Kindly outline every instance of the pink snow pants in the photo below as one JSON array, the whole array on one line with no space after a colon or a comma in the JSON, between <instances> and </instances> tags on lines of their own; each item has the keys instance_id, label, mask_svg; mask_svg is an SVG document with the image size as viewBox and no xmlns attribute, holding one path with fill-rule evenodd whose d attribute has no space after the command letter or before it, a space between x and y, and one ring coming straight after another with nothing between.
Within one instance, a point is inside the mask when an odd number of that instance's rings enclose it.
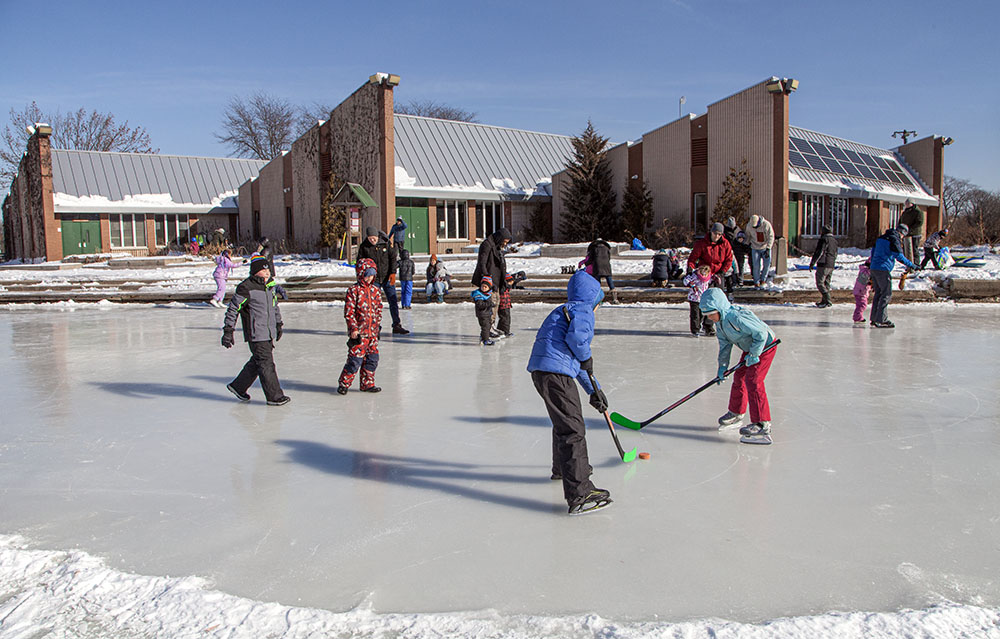
<instances>
[{"instance_id":1,"label":"pink snow pants","mask_svg":"<svg viewBox=\"0 0 1000 639\"><path fill-rule=\"evenodd\" d=\"M855 301L855 307L853 315L853 320L856 322L864 320L864 312L868 305L868 296L866 291L866 295L854 295Z\"/></svg>"},{"instance_id":2,"label":"pink snow pants","mask_svg":"<svg viewBox=\"0 0 1000 639\"><path fill-rule=\"evenodd\" d=\"M752 422L769 421L771 419L764 381L777 349L775 348L762 354L759 363L750 367L745 366L741 367L734 373L728 409L733 413L745 414L749 403L750 418ZM747 354L743 353L740 362L745 360Z\"/></svg>"},{"instance_id":3,"label":"pink snow pants","mask_svg":"<svg viewBox=\"0 0 1000 639\"><path fill-rule=\"evenodd\" d=\"M213 295L213 299L221 302L225 294L227 285L227 278L224 276L218 275L214 276L217 286L217 292Z\"/></svg>"}]
</instances>

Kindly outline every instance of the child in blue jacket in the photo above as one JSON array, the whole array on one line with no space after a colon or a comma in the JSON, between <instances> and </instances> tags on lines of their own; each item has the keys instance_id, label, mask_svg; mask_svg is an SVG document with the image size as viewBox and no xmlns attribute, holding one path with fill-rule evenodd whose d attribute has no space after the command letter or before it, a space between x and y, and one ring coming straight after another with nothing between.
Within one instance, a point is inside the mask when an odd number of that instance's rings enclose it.
<instances>
[{"instance_id":1,"label":"child in blue jacket","mask_svg":"<svg viewBox=\"0 0 1000 639\"><path fill-rule=\"evenodd\" d=\"M474 302L476 315L481 329L480 338L480 343L485 346L492 346L495 342L491 339L492 311L493 306L492 297L492 292L493 284L491 276L484 275L481 280L479 288L472 292L471 296Z\"/></svg>"},{"instance_id":2,"label":"child in blue jacket","mask_svg":"<svg viewBox=\"0 0 1000 639\"><path fill-rule=\"evenodd\" d=\"M531 373L534 386L544 402L553 427L552 479L562 479L564 495L571 515L584 514L605 507L612 502L608 491L596 488L589 478L592 472L588 456L583 415L576 382L590 395L590 404L600 413L607 412L607 399L600 387L592 384L593 362L590 345L594 335L594 311L604 298L599 281L585 271L578 271L570 278L567 289L567 302L548 315L537 332L527 369Z\"/></svg>"},{"instance_id":3,"label":"child in blue jacket","mask_svg":"<svg viewBox=\"0 0 1000 639\"><path fill-rule=\"evenodd\" d=\"M776 338L772 330L751 311L730 303L722 289L710 288L701 296L700 307L703 314L714 322L719 346L717 384L723 383L730 362L732 347L736 344L743 352L740 360L743 365L733 375L733 381L727 413L718 420L721 427L736 425L742 421L749 405L751 423L747 426L740 428L741 442L752 444L770 444L770 412L764 382L777 348L763 352Z\"/></svg>"}]
</instances>

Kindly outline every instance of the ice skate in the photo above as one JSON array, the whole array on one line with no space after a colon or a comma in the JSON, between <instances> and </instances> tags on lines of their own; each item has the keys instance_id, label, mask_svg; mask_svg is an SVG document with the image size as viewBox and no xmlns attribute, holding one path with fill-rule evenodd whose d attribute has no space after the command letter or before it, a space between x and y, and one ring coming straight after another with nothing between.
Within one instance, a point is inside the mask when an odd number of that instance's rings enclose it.
<instances>
[{"instance_id":1,"label":"ice skate","mask_svg":"<svg viewBox=\"0 0 1000 639\"><path fill-rule=\"evenodd\" d=\"M492 339L483 339L485 340L481 340L481 345L484 346L493 346L496 342Z\"/></svg>"},{"instance_id":2,"label":"ice skate","mask_svg":"<svg viewBox=\"0 0 1000 639\"><path fill-rule=\"evenodd\" d=\"M341 385L339 385L336 392L341 395L346 395L348 392L348 387Z\"/></svg>"},{"instance_id":3,"label":"ice skate","mask_svg":"<svg viewBox=\"0 0 1000 639\"><path fill-rule=\"evenodd\" d=\"M872 322L872 326L876 328L894 328L895 326L890 320L886 320L879 322Z\"/></svg>"},{"instance_id":4,"label":"ice skate","mask_svg":"<svg viewBox=\"0 0 1000 639\"><path fill-rule=\"evenodd\" d=\"M750 444L760 444L767 445L772 443L770 432L770 422L766 421L753 423L741 428L740 431L741 437L740 442Z\"/></svg>"},{"instance_id":5,"label":"ice skate","mask_svg":"<svg viewBox=\"0 0 1000 639\"><path fill-rule=\"evenodd\" d=\"M570 502L568 512L571 515L576 515L587 514L610 505L613 501L610 497L610 493L606 490L595 488L585 496L576 499Z\"/></svg>"},{"instance_id":6,"label":"ice skate","mask_svg":"<svg viewBox=\"0 0 1000 639\"><path fill-rule=\"evenodd\" d=\"M719 428L721 429L739 424L744 418L746 414L738 414L728 410L727 413L722 416L718 419Z\"/></svg>"},{"instance_id":7,"label":"ice skate","mask_svg":"<svg viewBox=\"0 0 1000 639\"><path fill-rule=\"evenodd\" d=\"M359 389L363 392L376 393L381 392L381 388L377 386L370 386L372 387L363 388Z\"/></svg>"},{"instance_id":8,"label":"ice skate","mask_svg":"<svg viewBox=\"0 0 1000 639\"><path fill-rule=\"evenodd\" d=\"M857 328L865 328L867 324L867 323L864 319L860 320L854 321L854 327Z\"/></svg>"}]
</instances>

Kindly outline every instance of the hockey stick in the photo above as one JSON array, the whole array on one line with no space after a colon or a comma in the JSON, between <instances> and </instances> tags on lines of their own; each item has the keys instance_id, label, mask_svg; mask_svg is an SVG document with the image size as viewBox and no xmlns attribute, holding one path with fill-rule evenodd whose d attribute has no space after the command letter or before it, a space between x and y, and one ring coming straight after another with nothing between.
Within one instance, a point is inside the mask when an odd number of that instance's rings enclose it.
<instances>
[{"instance_id":1,"label":"hockey stick","mask_svg":"<svg viewBox=\"0 0 1000 639\"><path fill-rule=\"evenodd\" d=\"M630 451L626 453L622 447L616 433L610 417L606 409L603 413L618 452L623 462L628 463L634 461L637 455L637 448L634 448ZM595 390L599 389L599 385L594 377L592 372L588 371L588 375L590 379L591 383Z\"/></svg>"},{"instance_id":2,"label":"hockey stick","mask_svg":"<svg viewBox=\"0 0 1000 639\"><path fill-rule=\"evenodd\" d=\"M713 379L708 382L652 417L642 422L636 422L616 412L611 413L610 418L615 423L621 426L634 430L640 430L703 391L717 383L717 379ZM744 365L742 360L736 365L725 372L724 377L727 377ZM780 343L781 339L777 339L761 352L762 354L771 351Z\"/></svg>"}]
</instances>

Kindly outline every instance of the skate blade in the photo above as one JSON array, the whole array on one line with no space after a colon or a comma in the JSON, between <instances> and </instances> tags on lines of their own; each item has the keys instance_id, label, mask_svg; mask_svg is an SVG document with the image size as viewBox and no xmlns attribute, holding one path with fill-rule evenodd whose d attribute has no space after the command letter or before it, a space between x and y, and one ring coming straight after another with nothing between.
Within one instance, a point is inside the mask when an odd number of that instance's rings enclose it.
<instances>
[{"instance_id":1,"label":"skate blade","mask_svg":"<svg viewBox=\"0 0 1000 639\"><path fill-rule=\"evenodd\" d=\"M573 516L589 514L609 506L613 503L614 500L608 499L602 501L585 504L586 507L574 511L570 511L569 515Z\"/></svg>"},{"instance_id":2,"label":"skate blade","mask_svg":"<svg viewBox=\"0 0 1000 639\"><path fill-rule=\"evenodd\" d=\"M770 434L766 435L760 435L742 436L740 440L743 443L750 444L763 445L767 445L772 444L772 440Z\"/></svg>"},{"instance_id":3,"label":"skate blade","mask_svg":"<svg viewBox=\"0 0 1000 639\"><path fill-rule=\"evenodd\" d=\"M740 428L743 426L742 422L734 422L727 424L721 424L717 427L719 431L728 430L736 428Z\"/></svg>"}]
</instances>

